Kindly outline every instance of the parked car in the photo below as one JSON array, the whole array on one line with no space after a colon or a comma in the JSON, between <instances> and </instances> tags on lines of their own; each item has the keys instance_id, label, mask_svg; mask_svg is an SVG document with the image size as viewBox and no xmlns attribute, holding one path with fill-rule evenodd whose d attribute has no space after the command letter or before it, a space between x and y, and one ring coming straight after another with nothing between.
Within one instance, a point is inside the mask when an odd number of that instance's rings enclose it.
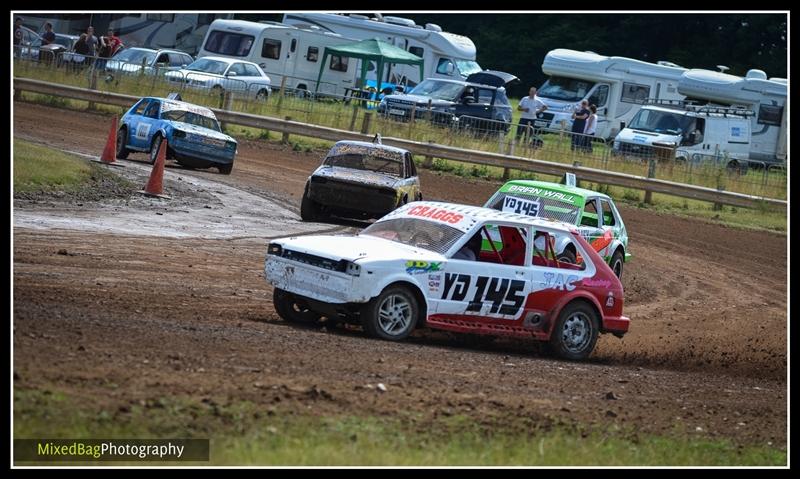
<instances>
[{"instance_id":1,"label":"parked car","mask_svg":"<svg viewBox=\"0 0 800 479\"><path fill-rule=\"evenodd\" d=\"M237 148L236 140L222 132L218 121L212 111L204 107L181 101L179 95L172 98L145 97L140 100L123 116L117 135L117 158L125 159L132 151L149 152L151 164L155 162L162 141L167 140L167 159L173 159L184 166L200 168L217 167L222 174L230 174L232 169Z\"/></svg>"},{"instance_id":2,"label":"parked car","mask_svg":"<svg viewBox=\"0 0 800 479\"><path fill-rule=\"evenodd\" d=\"M623 287L614 273L574 227L557 222L480 207L425 201L404 205L354 236L312 235L270 241L265 262L265 279L274 287L273 300L277 314L288 322L311 323L325 318L360 323L367 335L398 342L421 326L463 333L524 337L546 342L557 356L578 361L591 355L599 333L611 333L621 338L628 330L630 319L623 315ZM568 237L583 260L575 264L556 261L553 246L562 237ZM500 248L495 251L480 251L480 240L488 240L490 228L500 232ZM472 251L475 259L459 259L464 248Z\"/></svg>"},{"instance_id":3,"label":"parked car","mask_svg":"<svg viewBox=\"0 0 800 479\"><path fill-rule=\"evenodd\" d=\"M135 74L139 73L152 74L157 72L162 73L173 70L178 70L191 64L194 60L190 54L176 50L162 49L158 50L146 48L133 47L124 49L118 52L109 60L105 63L105 70L109 72L115 72Z\"/></svg>"},{"instance_id":4,"label":"parked car","mask_svg":"<svg viewBox=\"0 0 800 479\"><path fill-rule=\"evenodd\" d=\"M513 75L502 72L488 70L470 74L465 81L430 78L423 81L407 94L393 94L384 96L378 107L378 112L400 120L409 120L413 109L415 117L423 118L427 115L430 102L430 116L432 121L439 124L450 125L456 122L460 127L483 131L508 131L512 120L512 107L506 94L506 86L520 81Z\"/></svg>"},{"instance_id":5,"label":"parked car","mask_svg":"<svg viewBox=\"0 0 800 479\"><path fill-rule=\"evenodd\" d=\"M374 143L355 141L339 141L333 146L324 159L321 166L314 171L307 181L301 205L301 218L309 221L322 220L332 214L349 217L362 218L378 218L406 203L422 199L418 175L412 156L407 150L384 145L380 142L380 136L376 135Z\"/></svg>"},{"instance_id":6,"label":"parked car","mask_svg":"<svg viewBox=\"0 0 800 479\"><path fill-rule=\"evenodd\" d=\"M591 246L610 265L616 276L621 278L624 263L630 260L631 255L628 251L628 235L622 218L612 199L607 195L587 189L557 183L527 180L513 180L504 184L483 206L501 211L564 222L575 227ZM574 263L579 260L579 253L574 242L568 237L562 237L560 242L555 245L559 261Z\"/></svg>"},{"instance_id":7,"label":"parked car","mask_svg":"<svg viewBox=\"0 0 800 479\"><path fill-rule=\"evenodd\" d=\"M265 99L269 96L271 80L257 64L223 57L204 57L196 60L184 68L176 71L166 73L166 79L176 84L182 83L191 88L204 89L220 93L224 90L241 93L260 99Z\"/></svg>"}]
</instances>

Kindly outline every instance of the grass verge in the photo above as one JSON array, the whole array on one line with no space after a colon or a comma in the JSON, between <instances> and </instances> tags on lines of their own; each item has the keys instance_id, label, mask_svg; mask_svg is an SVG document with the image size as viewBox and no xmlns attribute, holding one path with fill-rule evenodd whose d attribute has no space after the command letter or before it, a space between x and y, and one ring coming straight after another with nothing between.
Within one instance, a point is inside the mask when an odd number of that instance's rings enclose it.
<instances>
[{"instance_id":1,"label":"grass verge","mask_svg":"<svg viewBox=\"0 0 800 479\"><path fill-rule=\"evenodd\" d=\"M78 439L101 438L210 438L210 463L216 465L437 465L531 465L665 465L786 465L786 452L777 448L736 446L727 441L690 438L645 437L621 431L584 430L575 427L555 426L506 428L482 424L474 418L461 415L432 418L416 413L400 413L395 416L318 416L240 401L218 404L214 400L182 397L161 398L115 407L99 405L97 401L84 401L60 392L16 389L14 393L14 438L65 438Z\"/></svg>"},{"instance_id":2,"label":"grass verge","mask_svg":"<svg viewBox=\"0 0 800 479\"><path fill-rule=\"evenodd\" d=\"M86 160L49 148L25 141L15 139L13 143L14 151L14 193L37 191L47 189L74 190L80 187L90 180L92 173L92 168Z\"/></svg>"}]
</instances>

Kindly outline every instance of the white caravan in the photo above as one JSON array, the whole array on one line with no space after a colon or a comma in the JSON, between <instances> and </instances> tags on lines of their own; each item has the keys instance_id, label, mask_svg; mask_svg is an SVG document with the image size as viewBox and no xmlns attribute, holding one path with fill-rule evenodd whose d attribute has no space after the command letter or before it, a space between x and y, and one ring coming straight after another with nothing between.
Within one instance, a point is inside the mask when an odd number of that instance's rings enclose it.
<instances>
[{"instance_id":1,"label":"white caravan","mask_svg":"<svg viewBox=\"0 0 800 479\"><path fill-rule=\"evenodd\" d=\"M688 98L708 101L725 105L738 106L751 110L755 113L751 118L752 141L750 145L750 159L770 163L778 163L785 162L787 157L787 110L786 106L788 85L786 79L778 78L767 79L767 75L762 70L749 70L744 78L715 71L692 69L684 74L678 84L678 91Z\"/></svg>"},{"instance_id":2,"label":"white caravan","mask_svg":"<svg viewBox=\"0 0 800 479\"><path fill-rule=\"evenodd\" d=\"M675 149L675 158L677 162L686 161L702 162L711 161L719 163L724 161L726 166L746 165L749 154L751 141L750 118L754 113L749 110L675 102L675 105L644 105L634 116L630 123L618 134L614 140L612 153L616 155L629 155L639 157L657 157L655 148Z\"/></svg>"},{"instance_id":3,"label":"white caravan","mask_svg":"<svg viewBox=\"0 0 800 479\"><path fill-rule=\"evenodd\" d=\"M414 21L406 18L378 15L374 17L352 14L348 16L339 14L298 12L284 14L283 23L306 27L313 26L357 40L372 39L379 39L423 58L424 62L423 78L444 78L464 81L470 74L483 71L476 61L476 49L474 43L467 37L443 31L438 25L429 23L424 26L416 25ZM415 86L420 78L418 67L413 65L392 65L386 70L384 82Z\"/></svg>"},{"instance_id":4,"label":"white caravan","mask_svg":"<svg viewBox=\"0 0 800 479\"><path fill-rule=\"evenodd\" d=\"M684 98L678 91L678 80L687 69L668 62L649 63L624 57L609 57L590 52L583 52L566 49L555 49L546 54L541 70L550 77L538 90L537 97L549 107L535 124L540 127L551 128L570 128L572 123L571 115L583 99L598 107L598 122L596 136L604 138L613 138L633 117L647 99L680 100Z\"/></svg>"},{"instance_id":5,"label":"white caravan","mask_svg":"<svg viewBox=\"0 0 800 479\"><path fill-rule=\"evenodd\" d=\"M197 57L210 56L220 56L246 60L257 64L271 77L273 89L277 89L285 77L285 88L308 91L315 91L325 47L337 46L358 41L315 28L301 28L276 22L254 22L238 20L217 20L211 25ZM322 93L341 95L345 94L345 88L354 88L360 63L357 59L333 55L328 57L318 91Z\"/></svg>"}]
</instances>

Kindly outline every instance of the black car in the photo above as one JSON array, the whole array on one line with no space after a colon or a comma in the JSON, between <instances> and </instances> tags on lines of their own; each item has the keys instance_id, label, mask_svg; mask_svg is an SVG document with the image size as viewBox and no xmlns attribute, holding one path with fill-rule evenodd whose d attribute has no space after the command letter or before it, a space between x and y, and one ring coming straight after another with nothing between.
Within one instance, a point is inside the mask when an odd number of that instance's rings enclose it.
<instances>
[{"instance_id":1,"label":"black car","mask_svg":"<svg viewBox=\"0 0 800 479\"><path fill-rule=\"evenodd\" d=\"M301 205L301 218L306 221L320 221L332 215L363 219L379 218L408 202L422 199L417 171L411 154L406 150L381 144L379 134L373 143L354 141L339 141L330 149L321 166L314 171L307 181Z\"/></svg>"},{"instance_id":2,"label":"black car","mask_svg":"<svg viewBox=\"0 0 800 479\"><path fill-rule=\"evenodd\" d=\"M399 120L408 120L412 117L430 119L433 123L450 126L455 122L460 127L486 131L508 131L512 120L512 107L506 94L506 87L520 81L516 76L503 72L486 70L468 76L466 81L432 78L426 79L407 94L394 94L385 96L378 107L380 113Z\"/></svg>"}]
</instances>

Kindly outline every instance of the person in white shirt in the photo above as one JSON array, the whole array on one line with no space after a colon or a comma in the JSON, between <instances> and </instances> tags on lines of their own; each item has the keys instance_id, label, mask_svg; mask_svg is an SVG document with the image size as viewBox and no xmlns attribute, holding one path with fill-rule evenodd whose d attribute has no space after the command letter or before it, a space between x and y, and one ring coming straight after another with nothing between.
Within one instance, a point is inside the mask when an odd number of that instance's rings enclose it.
<instances>
[{"instance_id":1,"label":"person in white shirt","mask_svg":"<svg viewBox=\"0 0 800 479\"><path fill-rule=\"evenodd\" d=\"M534 126L534 122L538 114L546 110L547 106L540 100L536 98L537 88L531 87L529 91L529 96L523 97L520 101L517 109L522 112L518 127L516 133L516 139L518 142L523 135L527 138L530 133L535 135L536 131L532 130Z\"/></svg>"},{"instance_id":2,"label":"person in white shirt","mask_svg":"<svg viewBox=\"0 0 800 479\"><path fill-rule=\"evenodd\" d=\"M584 150L589 153L593 153L592 144L593 139L592 136L594 136L596 131L598 118L597 113L597 106L593 104L589 108L591 113L587 119L584 134L589 136L584 137Z\"/></svg>"}]
</instances>

